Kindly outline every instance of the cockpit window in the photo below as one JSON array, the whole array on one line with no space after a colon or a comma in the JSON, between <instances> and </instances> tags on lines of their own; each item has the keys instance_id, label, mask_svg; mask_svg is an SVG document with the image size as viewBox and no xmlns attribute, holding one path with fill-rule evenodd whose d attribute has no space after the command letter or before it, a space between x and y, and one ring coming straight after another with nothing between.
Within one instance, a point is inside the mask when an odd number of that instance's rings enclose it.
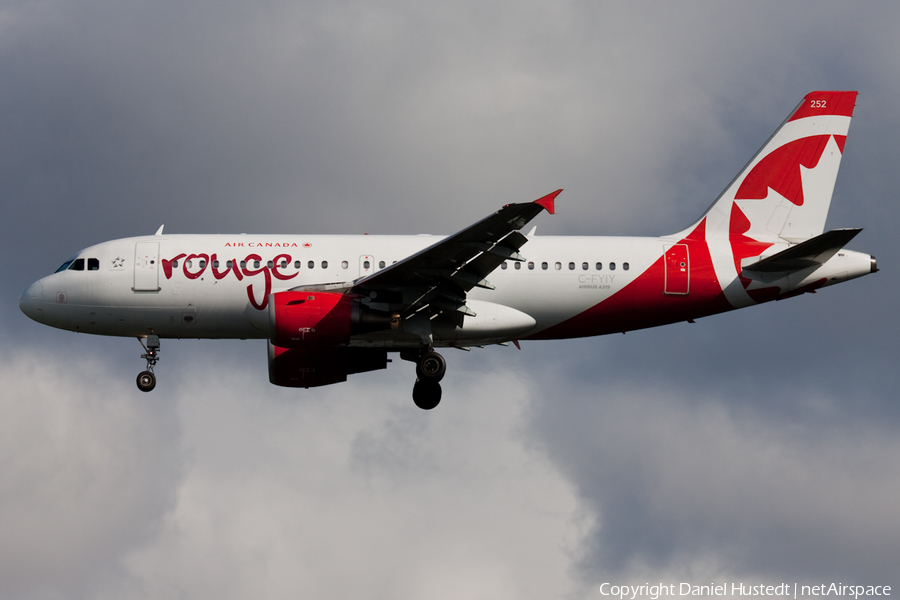
<instances>
[{"instance_id":1,"label":"cockpit window","mask_svg":"<svg viewBox=\"0 0 900 600\"><path fill-rule=\"evenodd\" d=\"M54 273L58 273L67 270L74 260L75 259L70 259L63 263Z\"/></svg>"},{"instance_id":2,"label":"cockpit window","mask_svg":"<svg viewBox=\"0 0 900 600\"><path fill-rule=\"evenodd\" d=\"M96 271L100 269L99 262L99 260L95 258L88 258L87 264L89 272L90 271Z\"/></svg>"},{"instance_id":3,"label":"cockpit window","mask_svg":"<svg viewBox=\"0 0 900 600\"><path fill-rule=\"evenodd\" d=\"M85 267L85 258L79 258L74 260L68 268L68 270L79 271L83 271Z\"/></svg>"}]
</instances>

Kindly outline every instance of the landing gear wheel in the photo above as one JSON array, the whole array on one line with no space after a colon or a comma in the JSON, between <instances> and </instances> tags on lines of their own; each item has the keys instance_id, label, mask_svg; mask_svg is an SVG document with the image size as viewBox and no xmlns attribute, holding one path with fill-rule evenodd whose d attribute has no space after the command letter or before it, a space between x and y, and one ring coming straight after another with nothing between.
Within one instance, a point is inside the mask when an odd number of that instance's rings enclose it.
<instances>
[{"instance_id":1,"label":"landing gear wheel","mask_svg":"<svg viewBox=\"0 0 900 600\"><path fill-rule=\"evenodd\" d=\"M156 382L155 375L149 371L143 371L136 377L137 388L143 392L149 392L155 388Z\"/></svg>"},{"instance_id":2,"label":"landing gear wheel","mask_svg":"<svg viewBox=\"0 0 900 600\"><path fill-rule=\"evenodd\" d=\"M437 383L442 379L446 372L446 362L442 355L432 351L427 351L422 354L417 363L416 373L419 380Z\"/></svg>"},{"instance_id":3,"label":"landing gear wheel","mask_svg":"<svg viewBox=\"0 0 900 600\"><path fill-rule=\"evenodd\" d=\"M434 381L422 380L417 380L414 386L412 395L415 405L423 410L430 410L436 407L440 402L442 394L442 390L440 384Z\"/></svg>"},{"instance_id":4,"label":"landing gear wheel","mask_svg":"<svg viewBox=\"0 0 900 600\"><path fill-rule=\"evenodd\" d=\"M160 344L158 335L151 334L145 337L147 343L140 337L137 338L146 352L140 356L148 361L146 369L137 376L136 381L138 389L143 392L150 392L155 388L156 382L156 378L153 372L153 368L159 360L159 354Z\"/></svg>"}]
</instances>

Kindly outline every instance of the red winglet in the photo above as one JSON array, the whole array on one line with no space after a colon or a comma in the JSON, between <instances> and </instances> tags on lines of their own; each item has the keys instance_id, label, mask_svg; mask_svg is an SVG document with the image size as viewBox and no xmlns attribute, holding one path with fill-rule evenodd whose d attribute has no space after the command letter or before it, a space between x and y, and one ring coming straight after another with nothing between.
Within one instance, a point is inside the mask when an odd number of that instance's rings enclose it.
<instances>
[{"instance_id":1,"label":"red winglet","mask_svg":"<svg viewBox=\"0 0 900 600\"><path fill-rule=\"evenodd\" d=\"M534 203L539 205L547 210L551 214L555 214L554 200L564 189L560 189L554 192L534 201Z\"/></svg>"}]
</instances>

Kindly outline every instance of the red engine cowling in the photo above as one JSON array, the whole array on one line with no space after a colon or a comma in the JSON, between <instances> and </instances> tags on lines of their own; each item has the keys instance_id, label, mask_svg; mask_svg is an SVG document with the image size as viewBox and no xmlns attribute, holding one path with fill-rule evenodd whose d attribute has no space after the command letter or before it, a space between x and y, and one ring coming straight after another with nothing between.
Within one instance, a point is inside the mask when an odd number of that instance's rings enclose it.
<instances>
[{"instance_id":1,"label":"red engine cowling","mask_svg":"<svg viewBox=\"0 0 900 600\"><path fill-rule=\"evenodd\" d=\"M387 368L388 359L386 349L338 347L317 349L303 348L283 348L275 346L270 342L268 346L270 383L281 386L310 388L347 381L347 375Z\"/></svg>"},{"instance_id":2,"label":"red engine cowling","mask_svg":"<svg viewBox=\"0 0 900 600\"><path fill-rule=\"evenodd\" d=\"M347 343L352 335L396 328L399 322L399 316L369 309L355 297L333 292L285 291L272 294L269 304L270 341L280 348L321 348L339 346Z\"/></svg>"},{"instance_id":3,"label":"red engine cowling","mask_svg":"<svg viewBox=\"0 0 900 600\"><path fill-rule=\"evenodd\" d=\"M270 339L276 346L284 348L317 348L344 344L350 340L353 306L353 298L343 294L327 292L298 292L286 291L273 294L269 303Z\"/></svg>"}]
</instances>

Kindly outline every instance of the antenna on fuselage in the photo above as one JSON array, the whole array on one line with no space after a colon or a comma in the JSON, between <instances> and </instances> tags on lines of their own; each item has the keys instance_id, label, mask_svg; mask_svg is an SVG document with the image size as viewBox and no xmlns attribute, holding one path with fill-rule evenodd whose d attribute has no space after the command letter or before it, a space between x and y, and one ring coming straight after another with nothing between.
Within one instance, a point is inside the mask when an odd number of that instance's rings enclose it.
<instances>
[{"instance_id":1,"label":"antenna on fuselage","mask_svg":"<svg viewBox=\"0 0 900 600\"><path fill-rule=\"evenodd\" d=\"M164 224L159 227L159 228L154 235L159 236L163 235Z\"/></svg>"}]
</instances>

